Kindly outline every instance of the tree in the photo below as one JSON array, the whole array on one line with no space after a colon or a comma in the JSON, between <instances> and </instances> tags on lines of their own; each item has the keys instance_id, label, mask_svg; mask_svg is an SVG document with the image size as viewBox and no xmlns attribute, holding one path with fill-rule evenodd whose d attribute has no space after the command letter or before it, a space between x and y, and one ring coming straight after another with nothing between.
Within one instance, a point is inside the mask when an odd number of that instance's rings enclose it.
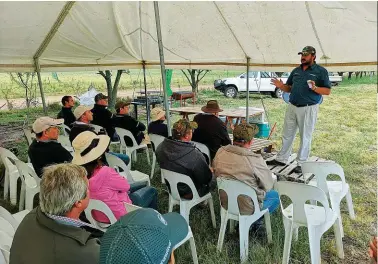
<instances>
[{"instance_id":1,"label":"tree","mask_svg":"<svg viewBox=\"0 0 378 264\"><path fill-rule=\"evenodd\" d=\"M38 104L36 88L36 85L34 85L34 78L36 74L35 72L29 73L17 73L15 74L11 73L9 74L12 81L16 83L21 87L25 89L25 95L26 105L28 109L30 106L35 106Z\"/></svg>"},{"instance_id":2,"label":"tree","mask_svg":"<svg viewBox=\"0 0 378 264\"><path fill-rule=\"evenodd\" d=\"M192 88L192 92L198 92L198 85L199 83L205 76L211 70L190 69L186 69L187 73L186 74L185 70L181 70L187 79ZM201 75L202 73L202 77Z\"/></svg>"},{"instance_id":3,"label":"tree","mask_svg":"<svg viewBox=\"0 0 378 264\"><path fill-rule=\"evenodd\" d=\"M129 72L128 70L117 70L117 74L114 82L114 86L112 83L112 74L110 70L105 70L105 72L103 71L99 71L98 74L99 74L105 79L107 87L107 93L109 98L108 101L108 107L110 108L114 108L116 101L119 83L121 78L121 75L126 72L126 73L130 73Z\"/></svg>"}]
</instances>

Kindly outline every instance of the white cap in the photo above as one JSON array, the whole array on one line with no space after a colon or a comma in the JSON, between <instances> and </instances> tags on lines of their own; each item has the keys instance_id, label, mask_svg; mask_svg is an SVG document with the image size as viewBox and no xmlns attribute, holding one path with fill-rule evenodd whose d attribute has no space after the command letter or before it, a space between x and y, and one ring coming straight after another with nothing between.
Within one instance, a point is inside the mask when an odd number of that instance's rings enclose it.
<instances>
[{"instance_id":1,"label":"white cap","mask_svg":"<svg viewBox=\"0 0 378 264\"><path fill-rule=\"evenodd\" d=\"M35 133L37 134L42 132L46 130L51 127L54 127L60 125L64 123L64 119L55 119L50 117L44 116L46 117L41 117L36 120L33 124L32 128L34 132Z\"/></svg>"},{"instance_id":2,"label":"white cap","mask_svg":"<svg viewBox=\"0 0 378 264\"><path fill-rule=\"evenodd\" d=\"M74 111L73 113L77 121L82 115L86 112L86 111L94 109L93 108L93 106L91 106L79 105Z\"/></svg>"}]
</instances>

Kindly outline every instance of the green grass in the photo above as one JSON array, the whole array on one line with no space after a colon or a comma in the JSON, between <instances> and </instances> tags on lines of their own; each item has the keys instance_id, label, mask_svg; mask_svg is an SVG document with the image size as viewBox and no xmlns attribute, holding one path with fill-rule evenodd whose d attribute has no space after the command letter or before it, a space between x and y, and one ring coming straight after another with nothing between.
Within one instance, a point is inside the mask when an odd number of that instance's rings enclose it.
<instances>
[{"instance_id":1,"label":"green grass","mask_svg":"<svg viewBox=\"0 0 378 264\"><path fill-rule=\"evenodd\" d=\"M375 78L368 85L363 77L359 83L352 84L346 81L341 85L333 88L330 96L326 97L321 105L315 132L313 136L312 155L336 161L344 168L347 181L350 185L357 219L353 221L349 219L345 202L341 206L345 236L343 240L344 245L345 259L341 261L336 255L334 234L332 229L324 234L321 241L322 263L368 263L368 257L367 250L371 235L376 234L377 210L376 182L377 170L377 103ZM239 263L239 240L237 231L233 234L226 233L224 247L222 253L218 254L216 248L220 225L219 204L217 193L213 192L216 215L217 228L213 230L210 219L209 209L192 208L190 215L190 223L195 239L200 263ZM251 231L249 241L249 261L255 263L281 263L284 237L284 231L280 212L276 212L271 216L273 235L273 244L268 246L266 237L259 237ZM272 139L276 142L278 150L281 144L280 140L286 106L282 100L272 98L268 96L262 96L266 107L270 123L277 122L277 130ZM298 242L293 242L290 259L290 263L310 263L309 247L306 229L300 229ZM217 99L223 108L245 105L245 98L227 99L222 94L212 90L203 90L199 96L199 101L202 105L209 99ZM26 115L26 110L17 110L9 112L0 112L0 124L5 125L9 124L21 125ZM159 211L163 213L167 212L168 206L168 196L161 182L158 168L151 184L159 190ZM27 146L23 138L15 142L7 142L4 147L15 148L22 159L26 160ZM188 245L178 249L175 253L177 263L191 263L191 257ZM151 168L147 164L145 155L140 154L134 168L148 174ZM259 95L251 95L250 105L261 107L261 99ZM42 113L41 108L31 110L31 120ZM13 211L17 209L9 205L9 202L0 200L0 204ZM298 150L299 140L295 140L294 150ZM56 113L56 109L49 112L53 117ZM173 115L173 120L178 120L178 115Z\"/></svg>"}]
</instances>

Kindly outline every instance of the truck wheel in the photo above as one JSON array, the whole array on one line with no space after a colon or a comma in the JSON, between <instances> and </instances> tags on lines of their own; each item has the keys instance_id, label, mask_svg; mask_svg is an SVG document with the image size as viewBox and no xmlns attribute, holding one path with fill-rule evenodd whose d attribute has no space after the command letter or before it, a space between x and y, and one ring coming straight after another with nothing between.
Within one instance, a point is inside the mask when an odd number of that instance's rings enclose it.
<instances>
[{"instance_id":1,"label":"truck wheel","mask_svg":"<svg viewBox=\"0 0 378 264\"><path fill-rule=\"evenodd\" d=\"M224 95L229 98L234 98L236 97L238 92L236 88L232 86L227 86L224 91Z\"/></svg>"},{"instance_id":2,"label":"truck wheel","mask_svg":"<svg viewBox=\"0 0 378 264\"><path fill-rule=\"evenodd\" d=\"M281 98L283 93L281 89L277 88L276 87L274 92L271 92L271 96L274 98Z\"/></svg>"}]
</instances>

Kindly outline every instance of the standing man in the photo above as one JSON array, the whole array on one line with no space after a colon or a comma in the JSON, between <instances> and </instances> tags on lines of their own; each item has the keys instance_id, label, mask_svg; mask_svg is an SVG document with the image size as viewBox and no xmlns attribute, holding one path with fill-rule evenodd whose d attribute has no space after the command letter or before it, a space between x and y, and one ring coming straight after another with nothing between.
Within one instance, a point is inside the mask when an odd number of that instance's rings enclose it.
<instances>
[{"instance_id":1,"label":"standing man","mask_svg":"<svg viewBox=\"0 0 378 264\"><path fill-rule=\"evenodd\" d=\"M117 141L119 140L117 135L115 134L115 130L112 124L112 120L113 114L107 109L108 103L108 96L105 95L101 93L100 93L95 96L95 104L92 110L91 110L93 114L93 119L92 124L98 125L104 128L111 139L113 141Z\"/></svg>"},{"instance_id":2,"label":"standing man","mask_svg":"<svg viewBox=\"0 0 378 264\"><path fill-rule=\"evenodd\" d=\"M300 146L297 157L298 166L293 171L297 173L302 173L301 164L308 159L310 152L312 136L315 126L319 105L323 95L329 95L331 91L331 85L327 70L315 63L316 55L315 47L307 46L297 55L301 55L301 65L293 70L285 85L282 81L275 78L270 82L282 91L290 93L289 104L286 111L283 131L282 144L282 148L277 155L275 160L266 162L269 165L285 165L290 157L292 149L292 145L298 128L300 133Z\"/></svg>"},{"instance_id":3,"label":"standing man","mask_svg":"<svg viewBox=\"0 0 378 264\"><path fill-rule=\"evenodd\" d=\"M61 100L62 106L62 108L60 112L58 113L57 118L59 119L63 118L64 120L64 124L69 127L71 128L72 127L72 123L76 121L76 119L72 111L72 107L74 106L74 101L72 96L63 96Z\"/></svg>"}]
</instances>

